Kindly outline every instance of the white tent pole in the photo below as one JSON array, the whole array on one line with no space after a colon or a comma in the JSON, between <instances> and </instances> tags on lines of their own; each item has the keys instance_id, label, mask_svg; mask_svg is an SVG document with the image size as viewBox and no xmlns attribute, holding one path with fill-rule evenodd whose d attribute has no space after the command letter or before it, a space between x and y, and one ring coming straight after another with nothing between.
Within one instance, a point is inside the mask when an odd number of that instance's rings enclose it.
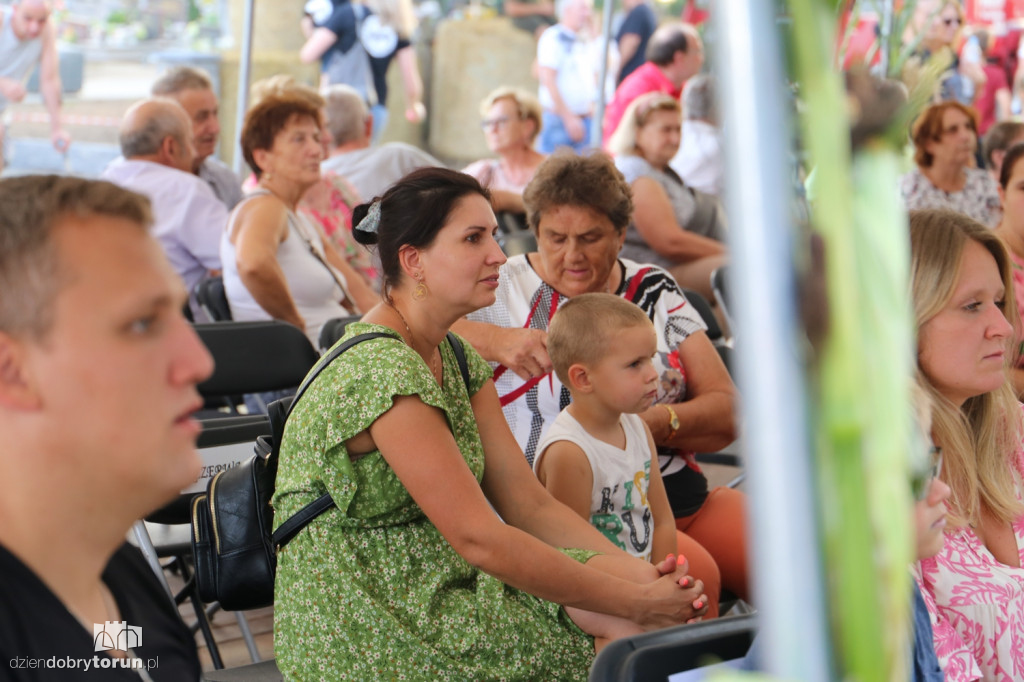
<instances>
[{"instance_id":1,"label":"white tent pole","mask_svg":"<svg viewBox=\"0 0 1024 682\"><path fill-rule=\"evenodd\" d=\"M612 16L615 5L614 0L605 0L603 8L602 27L603 44L601 52L602 58L598 88L598 94L594 114L592 118L590 134L590 146L595 149L600 149L602 145L602 134L604 113L606 108L605 95L605 83L607 79L608 63L608 55L612 38L611 34Z\"/></svg>"},{"instance_id":2,"label":"white tent pole","mask_svg":"<svg viewBox=\"0 0 1024 682\"><path fill-rule=\"evenodd\" d=\"M233 169L237 175L242 176L244 162L240 140L246 112L248 108L248 99L251 74L252 44L254 20L254 0L245 0L244 7L242 38L242 44L239 56L239 66L238 89L236 100L235 133L235 147L233 161Z\"/></svg>"},{"instance_id":3,"label":"white tent pole","mask_svg":"<svg viewBox=\"0 0 1024 682\"><path fill-rule=\"evenodd\" d=\"M784 104L787 99L775 3L762 0L719 0L714 6L715 35L714 48L723 101L727 178L726 195L730 226L731 286L736 323L738 382L742 399L744 457L750 492L748 510L754 602L758 607L763 670L777 677L812 682L829 679L830 656L813 475L809 446L799 321L796 306L793 243L794 162L787 143L794 137Z\"/></svg>"}]
</instances>

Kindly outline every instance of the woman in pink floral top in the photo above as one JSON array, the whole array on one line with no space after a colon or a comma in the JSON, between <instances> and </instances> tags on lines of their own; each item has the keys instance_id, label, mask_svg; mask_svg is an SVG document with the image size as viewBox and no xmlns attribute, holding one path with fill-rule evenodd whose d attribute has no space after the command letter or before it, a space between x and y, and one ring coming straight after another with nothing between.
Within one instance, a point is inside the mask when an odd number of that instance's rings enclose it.
<instances>
[{"instance_id":1,"label":"woman in pink floral top","mask_svg":"<svg viewBox=\"0 0 1024 682\"><path fill-rule=\"evenodd\" d=\"M936 652L949 682L976 680L1024 680L1024 554L1024 450L1022 446L1024 419L1007 374L1018 320L1008 321L1003 310L1016 311L1010 261L1002 242L988 229L964 215L946 211L930 210L911 213L912 284L915 314L919 329L918 352L918 381L934 401L932 439L944 452L942 479L951 488L945 545L936 556L918 562L918 579L932 619Z\"/></svg>"}]
</instances>

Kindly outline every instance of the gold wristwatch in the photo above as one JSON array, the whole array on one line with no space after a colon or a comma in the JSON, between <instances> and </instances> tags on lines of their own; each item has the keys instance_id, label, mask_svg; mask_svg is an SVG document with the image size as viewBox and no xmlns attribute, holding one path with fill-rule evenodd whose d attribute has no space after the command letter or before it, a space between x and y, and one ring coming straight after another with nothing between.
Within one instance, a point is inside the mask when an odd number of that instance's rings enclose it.
<instances>
[{"instance_id":1,"label":"gold wristwatch","mask_svg":"<svg viewBox=\"0 0 1024 682\"><path fill-rule=\"evenodd\" d=\"M678 416L672 407L667 404L660 405L667 410L669 414L669 424L671 430L667 438L667 441L673 439L677 433L680 427L680 422Z\"/></svg>"}]
</instances>

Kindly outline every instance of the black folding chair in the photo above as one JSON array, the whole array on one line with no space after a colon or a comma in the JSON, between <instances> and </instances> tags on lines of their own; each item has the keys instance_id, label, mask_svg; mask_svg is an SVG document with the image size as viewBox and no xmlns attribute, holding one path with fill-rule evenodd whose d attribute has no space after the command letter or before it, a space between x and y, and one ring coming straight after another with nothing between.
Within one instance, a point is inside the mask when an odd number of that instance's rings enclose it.
<instances>
[{"instance_id":1,"label":"black folding chair","mask_svg":"<svg viewBox=\"0 0 1024 682\"><path fill-rule=\"evenodd\" d=\"M201 310L213 321L228 321L232 320L231 310L226 295L222 276L212 276L200 280L195 286L193 294Z\"/></svg>"},{"instance_id":2,"label":"black folding chair","mask_svg":"<svg viewBox=\"0 0 1024 682\"><path fill-rule=\"evenodd\" d=\"M265 415L222 418L202 421L203 429L197 440L197 446L203 465L197 480L183 490L175 500L134 524L132 536L176 607L188 601L191 605L197 619L191 626L192 631L201 632L214 666L222 669L223 664L218 645L213 634L209 617L219 606L204 604L199 595L194 576L190 530L191 526L191 504L194 497L205 491L209 480L221 470L247 461L253 454L255 441L258 436L271 434L269 420ZM258 650L243 613L234 612L240 631L253 661L260 661ZM184 586L176 593L172 592L164 571L174 571L184 582ZM171 560L162 564L160 559Z\"/></svg>"},{"instance_id":3,"label":"black folding chair","mask_svg":"<svg viewBox=\"0 0 1024 682\"><path fill-rule=\"evenodd\" d=\"M335 343L344 335L346 327L351 323L361 320L361 315L352 315L329 320L322 326L318 341L320 349L325 352L334 346Z\"/></svg>"},{"instance_id":4,"label":"black folding chair","mask_svg":"<svg viewBox=\"0 0 1024 682\"><path fill-rule=\"evenodd\" d=\"M197 324L193 327L214 358L215 365L213 374L197 388L209 405L215 399L220 400L227 409L227 415L238 415L243 394L255 394L296 388L319 358L319 354L301 329L283 322L270 320L250 322L220 322ZM215 417L219 414L207 414L203 416Z\"/></svg>"},{"instance_id":5,"label":"black folding chair","mask_svg":"<svg viewBox=\"0 0 1024 682\"><path fill-rule=\"evenodd\" d=\"M676 626L614 641L607 645L595 658L589 674L589 682L647 682L651 680L667 680L672 675L720 661L734 660L744 657L749 649L756 631L755 613L739 616L729 616L693 624Z\"/></svg>"}]
</instances>

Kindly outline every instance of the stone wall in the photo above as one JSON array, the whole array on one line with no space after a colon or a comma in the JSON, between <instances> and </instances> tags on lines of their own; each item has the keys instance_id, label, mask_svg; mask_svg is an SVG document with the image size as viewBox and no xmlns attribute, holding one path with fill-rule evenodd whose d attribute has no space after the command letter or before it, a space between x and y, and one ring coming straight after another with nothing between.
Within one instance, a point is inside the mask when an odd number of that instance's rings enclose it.
<instances>
[{"instance_id":1,"label":"stone wall","mask_svg":"<svg viewBox=\"0 0 1024 682\"><path fill-rule=\"evenodd\" d=\"M494 88L504 85L521 87L536 93L537 80L531 73L536 48L533 36L515 27L505 17L445 21L439 25L433 47L433 64L429 108L430 112L429 149L439 157L455 166L490 155L480 128L479 102Z\"/></svg>"}]
</instances>

